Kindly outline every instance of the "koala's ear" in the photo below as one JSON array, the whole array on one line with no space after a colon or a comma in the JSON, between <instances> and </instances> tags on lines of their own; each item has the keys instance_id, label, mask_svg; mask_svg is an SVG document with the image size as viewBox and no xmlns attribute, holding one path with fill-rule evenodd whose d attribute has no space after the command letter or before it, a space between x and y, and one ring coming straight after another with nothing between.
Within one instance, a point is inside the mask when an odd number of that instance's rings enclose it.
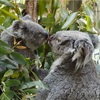
<instances>
[{"instance_id":1,"label":"koala's ear","mask_svg":"<svg viewBox=\"0 0 100 100\"><path fill-rule=\"evenodd\" d=\"M28 15L26 15L20 19L24 20L31 20L32 22L32 20L31 16L27 14Z\"/></svg>"},{"instance_id":2,"label":"koala's ear","mask_svg":"<svg viewBox=\"0 0 100 100\"><path fill-rule=\"evenodd\" d=\"M75 71L76 71L80 68L84 66L88 63L89 60L90 62L90 58L91 59L94 48L91 42L86 39L87 40L83 39L84 40L80 39L78 40L76 40L74 44L74 47L75 51L73 57L72 56L72 61L75 61L76 59L76 64Z\"/></svg>"},{"instance_id":3,"label":"koala's ear","mask_svg":"<svg viewBox=\"0 0 100 100\"><path fill-rule=\"evenodd\" d=\"M13 26L13 30L15 30L23 28L24 22L22 21L17 21L19 20L15 21L14 21L12 25Z\"/></svg>"}]
</instances>

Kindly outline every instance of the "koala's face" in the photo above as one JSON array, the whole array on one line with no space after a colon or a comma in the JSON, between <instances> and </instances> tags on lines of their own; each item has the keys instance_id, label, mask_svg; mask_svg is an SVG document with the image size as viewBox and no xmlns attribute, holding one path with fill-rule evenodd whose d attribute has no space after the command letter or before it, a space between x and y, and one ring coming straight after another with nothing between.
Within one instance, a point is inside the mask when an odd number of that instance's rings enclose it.
<instances>
[{"instance_id":1,"label":"koala's face","mask_svg":"<svg viewBox=\"0 0 100 100\"><path fill-rule=\"evenodd\" d=\"M34 50L35 49L39 47L41 45L47 40L48 36L48 34L42 26L37 23L32 21L33 20L25 19L23 20L22 18L22 22L20 21L15 21L12 26L12 32L15 37L22 38L22 41L23 39L26 43L26 46Z\"/></svg>"},{"instance_id":2,"label":"koala's face","mask_svg":"<svg viewBox=\"0 0 100 100\"><path fill-rule=\"evenodd\" d=\"M52 50L56 55L61 56L62 54L66 54L70 53L71 54L75 54L73 53L81 49L85 54L85 50L83 49L88 49L84 47L86 42L88 46L89 44L91 47L91 54L93 50L93 46L89 36L87 36L89 35L81 32L75 31L58 31L57 33L51 36L49 40L49 44L52 49ZM79 52L81 52L80 50Z\"/></svg>"},{"instance_id":3,"label":"koala's face","mask_svg":"<svg viewBox=\"0 0 100 100\"><path fill-rule=\"evenodd\" d=\"M57 55L63 58L71 59L72 63L74 60L76 63L75 67L75 71L76 71L80 68L81 68L87 64L92 58L92 54L95 46L95 43L92 42L93 38L92 40L87 33L85 33L77 31L60 31L50 37L49 41L50 47L51 47L53 52Z\"/></svg>"}]
</instances>

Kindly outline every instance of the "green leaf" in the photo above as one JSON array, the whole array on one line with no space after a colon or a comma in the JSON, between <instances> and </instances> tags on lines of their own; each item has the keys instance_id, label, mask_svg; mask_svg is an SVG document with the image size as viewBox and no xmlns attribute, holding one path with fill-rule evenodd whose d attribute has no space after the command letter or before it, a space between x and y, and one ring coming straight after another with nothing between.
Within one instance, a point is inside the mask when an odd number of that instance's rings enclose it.
<instances>
[{"instance_id":1,"label":"green leaf","mask_svg":"<svg viewBox=\"0 0 100 100\"><path fill-rule=\"evenodd\" d=\"M58 0L52 0L53 3L54 1L54 5L52 5L53 11L53 16L55 16L58 6Z\"/></svg>"},{"instance_id":2,"label":"green leaf","mask_svg":"<svg viewBox=\"0 0 100 100\"><path fill-rule=\"evenodd\" d=\"M18 66L13 63L15 62L8 59L3 59L5 60L0 61L0 64L5 67L7 68L16 69L17 67Z\"/></svg>"},{"instance_id":3,"label":"green leaf","mask_svg":"<svg viewBox=\"0 0 100 100\"><path fill-rule=\"evenodd\" d=\"M14 96L14 92L10 90L9 91L5 91L5 93L10 100L12 100L12 99Z\"/></svg>"},{"instance_id":4,"label":"green leaf","mask_svg":"<svg viewBox=\"0 0 100 100\"><path fill-rule=\"evenodd\" d=\"M12 24L13 19L12 18L8 16L8 18L7 16L4 22L3 21L3 26L7 28Z\"/></svg>"},{"instance_id":5,"label":"green leaf","mask_svg":"<svg viewBox=\"0 0 100 100\"><path fill-rule=\"evenodd\" d=\"M4 16L0 16L0 24L2 24L4 22L5 18Z\"/></svg>"},{"instance_id":6,"label":"green leaf","mask_svg":"<svg viewBox=\"0 0 100 100\"><path fill-rule=\"evenodd\" d=\"M11 49L9 45L1 40L0 41L0 46L6 49Z\"/></svg>"},{"instance_id":7,"label":"green leaf","mask_svg":"<svg viewBox=\"0 0 100 100\"><path fill-rule=\"evenodd\" d=\"M31 88L35 86L38 86L39 88L48 89L47 85L45 84L40 80L36 81L30 82L28 82L22 85L21 88L22 89L26 89Z\"/></svg>"},{"instance_id":8,"label":"green leaf","mask_svg":"<svg viewBox=\"0 0 100 100\"><path fill-rule=\"evenodd\" d=\"M2 56L8 54L8 51L1 47L0 48L0 56Z\"/></svg>"},{"instance_id":9,"label":"green leaf","mask_svg":"<svg viewBox=\"0 0 100 100\"><path fill-rule=\"evenodd\" d=\"M9 32L4 26L0 25L0 28L9 34Z\"/></svg>"},{"instance_id":10,"label":"green leaf","mask_svg":"<svg viewBox=\"0 0 100 100\"><path fill-rule=\"evenodd\" d=\"M38 82L39 79L37 75L32 71L31 71L35 78L35 80L37 80Z\"/></svg>"},{"instance_id":11,"label":"green leaf","mask_svg":"<svg viewBox=\"0 0 100 100\"><path fill-rule=\"evenodd\" d=\"M7 87L20 86L21 84L19 80L15 79L10 79L9 81L8 79L5 83Z\"/></svg>"},{"instance_id":12,"label":"green leaf","mask_svg":"<svg viewBox=\"0 0 100 100\"><path fill-rule=\"evenodd\" d=\"M24 90L25 93L33 94L36 93L37 89L33 88L29 89Z\"/></svg>"},{"instance_id":13,"label":"green leaf","mask_svg":"<svg viewBox=\"0 0 100 100\"><path fill-rule=\"evenodd\" d=\"M15 70L11 77L14 78L18 78L21 73L17 70L16 72Z\"/></svg>"},{"instance_id":14,"label":"green leaf","mask_svg":"<svg viewBox=\"0 0 100 100\"><path fill-rule=\"evenodd\" d=\"M87 27L86 27L89 32L92 27L92 23L91 20L89 16L86 16L87 23Z\"/></svg>"},{"instance_id":15,"label":"green leaf","mask_svg":"<svg viewBox=\"0 0 100 100\"><path fill-rule=\"evenodd\" d=\"M91 19L93 22L94 16L94 12L93 11L89 6L85 5L85 9L84 13L85 11L87 16L88 15Z\"/></svg>"},{"instance_id":16,"label":"green leaf","mask_svg":"<svg viewBox=\"0 0 100 100\"><path fill-rule=\"evenodd\" d=\"M64 9L61 5L61 9L60 7L61 11L60 9L60 21L62 24L63 20L64 22L65 20L68 16L68 11L67 13L66 9Z\"/></svg>"},{"instance_id":17,"label":"green leaf","mask_svg":"<svg viewBox=\"0 0 100 100\"><path fill-rule=\"evenodd\" d=\"M22 20L18 18L18 17L11 13L3 9L0 9L0 11L7 15L8 16L9 16L17 20L21 20L20 21Z\"/></svg>"},{"instance_id":18,"label":"green leaf","mask_svg":"<svg viewBox=\"0 0 100 100\"><path fill-rule=\"evenodd\" d=\"M12 100L4 93L2 93L0 97L0 100Z\"/></svg>"},{"instance_id":19,"label":"green leaf","mask_svg":"<svg viewBox=\"0 0 100 100\"><path fill-rule=\"evenodd\" d=\"M21 15L20 8L19 8L17 3L13 3L14 7L15 5L14 11L18 14L16 15Z\"/></svg>"},{"instance_id":20,"label":"green leaf","mask_svg":"<svg viewBox=\"0 0 100 100\"><path fill-rule=\"evenodd\" d=\"M12 8L14 8L14 5L7 0L0 0L0 3L4 4Z\"/></svg>"},{"instance_id":21,"label":"green leaf","mask_svg":"<svg viewBox=\"0 0 100 100\"><path fill-rule=\"evenodd\" d=\"M70 15L65 23L62 27L62 29L65 29L66 27L66 29L75 21L78 14L78 12L75 12L71 14Z\"/></svg>"},{"instance_id":22,"label":"green leaf","mask_svg":"<svg viewBox=\"0 0 100 100\"><path fill-rule=\"evenodd\" d=\"M38 0L38 6L39 6L38 10L39 8L38 12L40 16L41 19L42 17L43 12L46 12L46 1L44 0Z\"/></svg>"},{"instance_id":23,"label":"green leaf","mask_svg":"<svg viewBox=\"0 0 100 100\"><path fill-rule=\"evenodd\" d=\"M50 14L46 17L42 18L40 24L44 26L48 26L47 27L49 26L52 27L54 25L55 21L55 20L52 14Z\"/></svg>"},{"instance_id":24,"label":"green leaf","mask_svg":"<svg viewBox=\"0 0 100 100\"><path fill-rule=\"evenodd\" d=\"M8 77L12 75L13 74L13 70L9 69L9 71L8 69L4 75L4 77Z\"/></svg>"},{"instance_id":25,"label":"green leaf","mask_svg":"<svg viewBox=\"0 0 100 100\"><path fill-rule=\"evenodd\" d=\"M11 58L12 59L18 63L18 64L25 65L26 64L26 60L25 59L22 55L16 52L12 52L9 54Z\"/></svg>"}]
</instances>

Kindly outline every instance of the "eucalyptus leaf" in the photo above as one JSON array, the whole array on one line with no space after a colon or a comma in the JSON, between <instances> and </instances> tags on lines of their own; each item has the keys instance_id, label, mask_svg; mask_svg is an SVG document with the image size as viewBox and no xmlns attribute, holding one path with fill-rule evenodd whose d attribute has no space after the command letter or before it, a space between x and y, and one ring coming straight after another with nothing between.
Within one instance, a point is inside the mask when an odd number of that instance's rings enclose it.
<instances>
[{"instance_id":1,"label":"eucalyptus leaf","mask_svg":"<svg viewBox=\"0 0 100 100\"><path fill-rule=\"evenodd\" d=\"M13 74L13 70L9 69L9 71L8 69L4 75L4 77L8 77L12 75Z\"/></svg>"},{"instance_id":2,"label":"eucalyptus leaf","mask_svg":"<svg viewBox=\"0 0 100 100\"><path fill-rule=\"evenodd\" d=\"M91 6L85 6L85 11L87 16L88 15L91 19L93 23L94 16L94 14L93 10L89 7Z\"/></svg>"},{"instance_id":3,"label":"eucalyptus leaf","mask_svg":"<svg viewBox=\"0 0 100 100\"><path fill-rule=\"evenodd\" d=\"M29 89L25 89L24 92L27 93L31 93L29 94L33 93L32 94L35 93L36 93L37 89L33 88Z\"/></svg>"},{"instance_id":4,"label":"eucalyptus leaf","mask_svg":"<svg viewBox=\"0 0 100 100\"><path fill-rule=\"evenodd\" d=\"M46 12L46 0L38 0L39 11L38 12L40 16L41 19L43 13Z\"/></svg>"},{"instance_id":5,"label":"eucalyptus leaf","mask_svg":"<svg viewBox=\"0 0 100 100\"><path fill-rule=\"evenodd\" d=\"M7 80L5 83L7 87L20 86L21 84L19 80L17 79L9 79L11 80Z\"/></svg>"},{"instance_id":6,"label":"eucalyptus leaf","mask_svg":"<svg viewBox=\"0 0 100 100\"><path fill-rule=\"evenodd\" d=\"M1 66L5 67L3 68L7 68L10 69L8 68L13 69L17 69L18 67L18 65L16 64L17 63L9 59L5 59L1 61L0 62Z\"/></svg>"},{"instance_id":7,"label":"eucalyptus leaf","mask_svg":"<svg viewBox=\"0 0 100 100\"><path fill-rule=\"evenodd\" d=\"M31 88L35 86L38 86L39 88L48 89L47 85L45 84L40 80L36 81L30 82L28 82L22 85L21 88L22 89L26 89Z\"/></svg>"},{"instance_id":8,"label":"eucalyptus leaf","mask_svg":"<svg viewBox=\"0 0 100 100\"><path fill-rule=\"evenodd\" d=\"M20 20L21 21L17 16L3 9L0 9L0 11L9 16L17 20Z\"/></svg>"},{"instance_id":9,"label":"eucalyptus leaf","mask_svg":"<svg viewBox=\"0 0 100 100\"><path fill-rule=\"evenodd\" d=\"M8 18L7 16L4 22L3 21L3 26L7 28L12 24L13 20L13 17L12 19L9 15Z\"/></svg>"},{"instance_id":10,"label":"eucalyptus leaf","mask_svg":"<svg viewBox=\"0 0 100 100\"><path fill-rule=\"evenodd\" d=\"M58 6L58 0L51 0L54 2L53 9L53 16L55 16Z\"/></svg>"},{"instance_id":11,"label":"eucalyptus leaf","mask_svg":"<svg viewBox=\"0 0 100 100\"><path fill-rule=\"evenodd\" d=\"M7 0L0 0L0 3L4 4L12 8L14 8L14 5Z\"/></svg>"},{"instance_id":12,"label":"eucalyptus leaf","mask_svg":"<svg viewBox=\"0 0 100 100\"><path fill-rule=\"evenodd\" d=\"M4 22L5 18L4 16L0 16L0 24L2 24Z\"/></svg>"},{"instance_id":13,"label":"eucalyptus leaf","mask_svg":"<svg viewBox=\"0 0 100 100\"><path fill-rule=\"evenodd\" d=\"M88 27L86 27L89 32L93 26L91 20L89 16L86 16L87 24L86 26Z\"/></svg>"},{"instance_id":14,"label":"eucalyptus leaf","mask_svg":"<svg viewBox=\"0 0 100 100\"><path fill-rule=\"evenodd\" d=\"M54 25L55 21L55 20L52 14L50 14L46 17L44 17L40 20L40 24L44 26L50 27Z\"/></svg>"},{"instance_id":15,"label":"eucalyptus leaf","mask_svg":"<svg viewBox=\"0 0 100 100\"><path fill-rule=\"evenodd\" d=\"M0 41L0 46L6 49L11 49L9 45L1 40Z\"/></svg>"},{"instance_id":16,"label":"eucalyptus leaf","mask_svg":"<svg viewBox=\"0 0 100 100\"><path fill-rule=\"evenodd\" d=\"M18 63L18 64L25 65L26 64L26 60L25 60L24 56L23 56L20 54L16 52L12 52L9 54L11 58L12 59Z\"/></svg>"},{"instance_id":17,"label":"eucalyptus leaf","mask_svg":"<svg viewBox=\"0 0 100 100\"><path fill-rule=\"evenodd\" d=\"M9 89L9 90L4 92L10 100L12 100L12 99L14 96L14 92Z\"/></svg>"},{"instance_id":18,"label":"eucalyptus leaf","mask_svg":"<svg viewBox=\"0 0 100 100\"><path fill-rule=\"evenodd\" d=\"M0 97L0 100L12 100L6 95L8 94L2 93Z\"/></svg>"},{"instance_id":19,"label":"eucalyptus leaf","mask_svg":"<svg viewBox=\"0 0 100 100\"><path fill-rule=\"evenodd\" d=\"M1 29L8 33L9 35L9 32L4 26L0 25L0 29Z\"/></svg>"},{"instance_id":20,"label":"eucalyptus leaf","mask_svg":"<svg viewBox=\"0 0 100 100\"><path fill-rule=\"evenodd\" d=\"M65 29L66 27L66 29L75 21L78 14L78 12L75 12L71 14L70 15L67 19L67 20L63 26L62 25L62 29Z\"/></svg>"},{"instance_id":21,"label":"eucalyptus leaf","mask_svg":"<svg viewBox=\"0 0 100 100\"><path fill-rule=\"evenodd\" d=\"M2 56L8 54L8 51L5 49L1 47L0 48L0 56Z\"/></svg>"}]
</instances>

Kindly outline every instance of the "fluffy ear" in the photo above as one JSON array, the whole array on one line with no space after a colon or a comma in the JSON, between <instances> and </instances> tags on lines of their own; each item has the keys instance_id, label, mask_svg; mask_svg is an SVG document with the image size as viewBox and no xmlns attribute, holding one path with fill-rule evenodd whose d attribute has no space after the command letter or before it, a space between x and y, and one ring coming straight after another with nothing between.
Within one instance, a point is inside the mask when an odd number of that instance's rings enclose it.
<instances>
[{"instance_id":1,"label":"fluffy ear","mask_svg":"<svg viewBox=\"0 0 100 100\"><path fill-rule=\"evenodd\" d=\"M19 20L15 21L14 21L12 25L12 29L11 32L12 30L12 35L14 35L16 37L21 38L22 34L23 34L22 31L25 30L26 30L26 26L25 25L27 24L22 21L17 21Z\"/></svg>"},{"instance_id":2,"label":"fluffy ear","mask_svg":"<svg viewBox=\"0 0 100 100\"><path fill-rule=\"evenodd\" d=\"M25 22L17 21L19 20L15 21L14 21L12 25L13 26L13 30L18 30L19 28L23 28L23 24L24 25L23 23Z\"/></svg>"},{"instance_id":3,"label":"fluffy ear","mask_svg":"<svg viewBox=\"0 0 100 100\"><path fill-rule=\"evenodd\" d=\"M82 39L84 40L76 40L74 44L75 51L73 57L72 56L72 61L75 61L76 59L76 64L75 71L76 71L80 68L84 66L89 62L92 57L92 55L94 48L91 42L86 39L87 40Z\"/></svg>"}]
</instances>

